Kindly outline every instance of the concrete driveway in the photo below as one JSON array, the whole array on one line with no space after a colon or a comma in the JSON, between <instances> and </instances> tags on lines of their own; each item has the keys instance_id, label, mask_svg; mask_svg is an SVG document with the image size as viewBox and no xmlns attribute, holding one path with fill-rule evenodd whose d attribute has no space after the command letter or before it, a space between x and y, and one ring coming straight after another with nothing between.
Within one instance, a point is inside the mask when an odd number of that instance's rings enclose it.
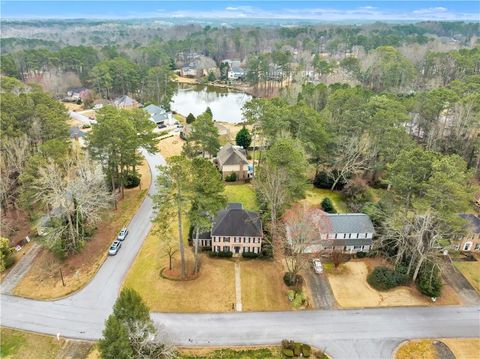
<instances>
[{"instance_id":1,"label":"concrete driveway","mask_svg":"<svg viewBox=\"0 0 480 359\"><path fill-rule=\"evenodd\" d=\"M318 274L314 272L311 268L308 268L305 274L307 282L310 287L313 298L312 299L316 309L331 309L335 308L336 301L326 275L325 273Z\"/></svg>"},{"instance_id":2,"label":"concrete driveway","mask_svg":"<svg viewBox=\"0 0 480 359\"><path fill-rule=\"evenodd\" d=\"M153 313L152 317L157 323L165 325L176 343L186 345L228 345L277 343L284 338L300 340L325 349L335 358L390 358L394 347L404 339L424 337L480 337L480 306L464 307L386 308L381 309L246 313L194 314ZM94 340L100 338L105 320L111 311L124 277L135 258L150 229L153 211L151 198L147 197L128 226L130 233L118 254L107 259L91 282L80 291L64 299L53 301L40 301L5 295L0 295L1 325L18 329L54 335L58 333L65 337ZM152 170L152 178L156 177L156 166L166 163L160 155L145 154ZM154 186L148 192L153 195Z\"/></svg>"}]
</instances>

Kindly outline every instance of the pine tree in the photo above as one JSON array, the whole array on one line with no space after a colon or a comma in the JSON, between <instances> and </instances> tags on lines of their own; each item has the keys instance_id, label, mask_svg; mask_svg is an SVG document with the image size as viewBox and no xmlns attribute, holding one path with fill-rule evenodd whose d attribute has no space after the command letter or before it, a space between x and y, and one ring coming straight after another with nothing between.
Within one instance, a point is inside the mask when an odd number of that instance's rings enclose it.
<instances>
[{"instance_id":1,"label":"pine tree","mask_svg":"<svg viewBox=\"0 0 480 359\"><path fill-rule=\"evenodd\" d=\"M236 138L236 144L239 146L243 147L244 149L248 149L252 141L252 139L250 134L248 130L244 125L243 128L237 133Z\"/></svg>"},{"instance_id":2,"label":"pine tree","mask_svg":"<svg viewBox=\"0 0 480 359\"><path fill-rule=\"evenodd\" d=\"M331 201L329 197L326 197L322 200L321 205L322 208L325 212L330 213L337 213L332 201Z\"/></svg>"},{"instance_id":3,"label":"pine tree","mask_svg":"<svg viewBox=\"0 0 480 359\"><path fill-rule=\"evenodd\" d=\"M190 114L186 117L186 123L189 124L193 123L194 122L196 118L195 117L192 113L188 113Z\"/></svg>"},{"instance_id":4,"label":"pine tree","mask_svg":"<svg viewBox=\"0 0 480 359\"><path fill-rule=\"evenodd\" d=\"M130 344L128 334L126 329L122 322L113 314L108 317L105 323L105 327L103 331L103 338L99 342L99 348L101 353L101 357L105 359L129 359L133 357L133 351Z\"/></svg>"}]
</instances>

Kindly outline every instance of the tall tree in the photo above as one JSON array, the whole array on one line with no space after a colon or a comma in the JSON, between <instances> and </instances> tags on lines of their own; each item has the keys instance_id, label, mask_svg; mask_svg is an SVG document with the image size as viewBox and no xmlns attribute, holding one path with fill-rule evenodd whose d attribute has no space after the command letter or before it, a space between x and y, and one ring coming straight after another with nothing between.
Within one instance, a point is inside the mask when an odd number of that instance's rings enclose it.
<instances>
[{"instance_id":1,"label":"tall tree","mask_svg":"<svg viewBox=\"0 0 480 359\"><path fill-rule=\"evenodd\" d=\"M178 228L178 240L181 259L181 276L183 280L186 276L186 266L184 248L183 225L183 217L192 199L192 168L191 161L184 156L172 156L167 161L167 165L160 168L157 183L158 192L154 197L154 203L157 210L164 211L168 208L175 210L177 216ZM167 222L170 218L164 218Z\"/></svg>"},{"instance_id":2,"label":"tall tree","mask_svg":"<svg viewBox=\"0 0 480 359\"><path fill-rule=\"evenodd\" d=\"M236 144L239 146L243 147L244 149L248 149L252 141L252 139L250 133L246 127L244 125L241 130L237 133L236 138Z\"/></svg>"},{"instance_id":3,"label":"tall tree","mask_svg":"<svg viewBox=\"0 0 480 359\"><path fill-rule=\"evenodd\" d=\"M199 148L203 155L209 154L210 156L214 156L218 151L220 147L219 138L218 140L219 135L218 128L216 127L211 115L206 110L206 112L198 116L192 125L192 131L189 140L193 141Z\"/></svg>"}]
</instances>

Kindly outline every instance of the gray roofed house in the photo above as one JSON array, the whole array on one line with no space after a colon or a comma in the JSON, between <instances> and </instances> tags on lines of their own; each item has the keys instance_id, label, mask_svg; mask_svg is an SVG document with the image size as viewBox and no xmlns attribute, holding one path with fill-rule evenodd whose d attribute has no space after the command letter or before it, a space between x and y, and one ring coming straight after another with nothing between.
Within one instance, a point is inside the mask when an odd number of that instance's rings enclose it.
<instances>
[{"instance_id":1,"label":"gray roofed house","mask_svg":"<svg viewBox=\"0 0 480 359\"><path fill-rule=\"evenodd\" d=\"M229 251L238 254L247 252L260 253L263 236L262 222L258 213L243 209L243 205L239 203L229 203L225 209L218 212L212 223L212 227L211 231L203 233L199 235L199 244L204 247L211 246L214 252Z\"/></svg>"},{"instance_id":2,"label":"gray roofed house","mask_svg":"<svg viewBox=\"0 0 480 359\"><path fill-rule=\"evenodd\" d=\"M123 109L132 108L138 108L140 104L137 101L126 95L124 95L115 99L114 99L113 103L115 107Z\"/></svg>"},{"instance_id":3,"label":"gray roofed house","mask_svg":"<svg viewBox=\"0 0 480 359\"><path fill-rule=\"evenodd\" d=\"M154 122L155 124L160 125L173 125L175 121L173 119L170 112L168 112L164 109L161 107L151 104L147 106L143 109L150 115L150 120Z\"/></svg>"},{"instance_id":4,"label":"gray roofed house","mask_svg":"<svg viewBox=\"0 0 480 359\"><path fill-rule=\"evenodd\" d=\"M324 212L317 208L315 213L319 214L324 225L319 231L319 235L317 240L312 241L311 245L307 246L304 251L307 253L314 253L324 251L330 251L335 250L350 253L355 253L360 251L367 252L371 249L373 241L373 236L375 232L373 225L368 215L361 213L329 214Z\"/></svg>"},{"instance_id":5,"label":"gray roofed house","mask_svg":"<svg viewBox=\"0 0 480 359\"><path fill-rule=\"evenodd\" d=\"M219 169L222 173L222 176L225 180L225 177L235 173L237 180L244 180L249 177L248 168L249 163L247 158L245 149L239 146L234 146L231 144L225 144L219 151L216 158L216 161Z\"/></svg>"}]
</instances>

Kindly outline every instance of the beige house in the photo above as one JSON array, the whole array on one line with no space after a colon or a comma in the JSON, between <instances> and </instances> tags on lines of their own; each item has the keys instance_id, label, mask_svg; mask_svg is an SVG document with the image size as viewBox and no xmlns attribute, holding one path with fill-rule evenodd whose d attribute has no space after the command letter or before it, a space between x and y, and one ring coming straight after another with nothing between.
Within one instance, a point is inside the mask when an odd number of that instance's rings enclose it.
<instances>
[{"instance_id":1,"label":"beige house","mask_svg":"<svg viewBox=\"0 0 480 359\"><path fill-rule=\"evenodd\" d=\"M249 252L256 253L261 253L261 249L263 237L262 223L259 214L251 211L244 210L242 204L238 203L229 203L226 209L219 212L212 223L212 228L210 232L204 233L199 236L199 244L203 247L211 247L213 252L229 251L238 254Z\"/></svg>"},{"instance_id":2,"label":"beige house","mask_svg":"<svg viewBox=\"0 0 480 359\"><path fill-rule=\"evenodd\" d=\"M480 219L478 215L470 214L460 214L460 217L468 221L468 230L467 234L464 239L461 240L459 245L457 245L457 249L463 251L467 251L480 252Z\"/></svg>"},{"instance_id":3,"label":"beige house","mask_svg":"<svg viewBox=\"0 0 480 359\"><path fill-rule=\"evenodd\" d=\"M246 155L246 150L239 146L235 146L231 144L225 144L219 151L217 155L216 162L218 167L222 174L222 178L224 179L231 174L235 172L237 180L244 180L249 178L248 166L249 164Z\"/></svg>"}]
</instances>

